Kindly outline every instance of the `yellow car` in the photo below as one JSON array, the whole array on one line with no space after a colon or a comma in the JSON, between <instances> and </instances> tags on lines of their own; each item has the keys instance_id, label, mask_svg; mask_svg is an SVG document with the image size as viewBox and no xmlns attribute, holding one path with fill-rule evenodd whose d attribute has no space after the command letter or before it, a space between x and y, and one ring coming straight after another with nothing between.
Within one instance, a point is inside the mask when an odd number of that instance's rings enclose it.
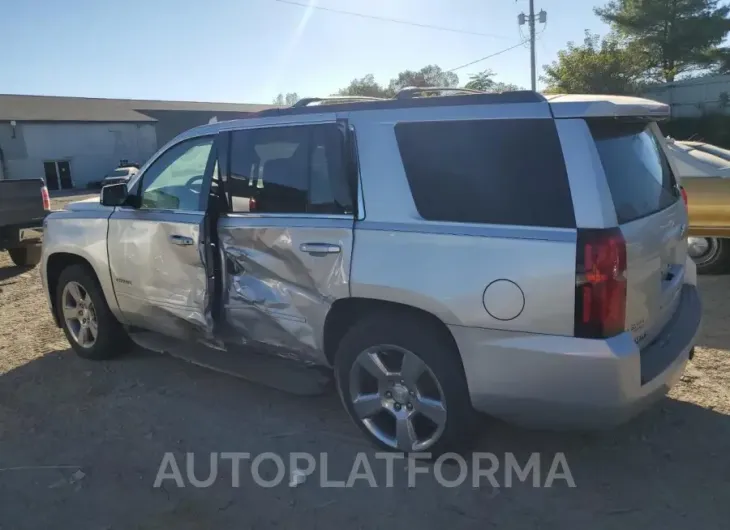
<instances>
[{"instance_id":1,"label":"yellow car","mask_svg":"<svg viewBox=\"0 0 730 530\"><path fill-rule=\"evenodd\" d=\"M689 224L689 253L696 263L698 272L702 274L719 274L730 272L730 151L710 144L698 142L667 139L667 146L675 169L688 198Z\"/></svg>"}]
</instances>

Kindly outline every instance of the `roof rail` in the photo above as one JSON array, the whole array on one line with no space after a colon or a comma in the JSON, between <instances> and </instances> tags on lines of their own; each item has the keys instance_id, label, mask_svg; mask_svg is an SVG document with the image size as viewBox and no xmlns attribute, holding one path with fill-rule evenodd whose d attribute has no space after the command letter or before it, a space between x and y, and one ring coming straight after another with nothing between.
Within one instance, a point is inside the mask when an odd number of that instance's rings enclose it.
<instances>
[{"instance_id":1,"label":"roof rail","mask_svg":"<svg viewBox=\"0 0 730 530\"><path fill-rule=\"evenodd\" d=\"M338 96L316 97L303 98L299 100L292 105L292 108L296 108L309 106L312 103L324 103L328 102L339 103L369 101L383 101L384 98L361 96L356 95L350 96L346 95L344 96Z\"/></svg>"},{"instance_id":2,"label":"roof rail","mask_svg":"<svg viewBox=\"0 0 730 530\"><path fill-rule=\"evenodd\" d=\"M422 97L406 97L399 99L383 99L354 96L342 96L338 98L311 98L303 104L301 100L291 107L277 107L263 110L251 115L251 118L258 117L281 116L341 112L361 111L449 106L501 104L546 103L546 98L541 94L528 90L493 93L468 92L446 96ZM333 104L321 105L307 105L318 100L325 100Z\"/></svg>"},{"instance_id":3,"label":"roof rail","mask_svg":"<svg viewBox=\"0 0 730 530\"><path fill-rule=\"evenodd\" d=\"M398 91L395 97L397 99L409 99L415 97L419 94L430 92L452 92L460 94L486 94L486 92L479 90L465 88L451 87L414 87L404 87Z\"/></svg>"}]
</instances>

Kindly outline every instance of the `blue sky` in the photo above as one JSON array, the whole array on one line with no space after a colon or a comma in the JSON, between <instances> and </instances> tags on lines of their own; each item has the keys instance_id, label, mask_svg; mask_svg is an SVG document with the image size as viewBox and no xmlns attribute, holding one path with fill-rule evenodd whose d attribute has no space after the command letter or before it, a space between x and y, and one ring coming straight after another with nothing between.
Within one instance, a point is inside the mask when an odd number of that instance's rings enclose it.
<instances>
[{"instance_id":1,"label":"blue sky","mask_svg":"<svg viewBox=\"0 0 730 530\"><path fill-rule=\"evenodd\" d=\"M354 78L370 73L385 84L400 71L435 64L447 70L521 42L517 14L528 9L527 0L292 0L307 4L493 35L485 36L445 32L295 6L271 0L29 0L8 1L3 4L0 37L0 93L126 98L270 103L279 92L297 92L300 97L333 93ZM605 0L536 0L536 10L545 9L549 21L537 41L538 73L569 40L581 41L585 29L604 34L608 29L593 15L593 6L605 4ZM496 73L498 80L529 87L529 50L521 47L456 72L464 83L470 75L488 67Z\"/></svg>"}]
</instances>

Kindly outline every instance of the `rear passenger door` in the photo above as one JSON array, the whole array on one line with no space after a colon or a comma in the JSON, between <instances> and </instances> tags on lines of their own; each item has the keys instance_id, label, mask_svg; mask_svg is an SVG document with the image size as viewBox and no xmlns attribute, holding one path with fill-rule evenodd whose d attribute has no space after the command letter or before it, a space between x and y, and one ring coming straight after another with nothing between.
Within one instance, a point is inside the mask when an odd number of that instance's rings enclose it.
<instances>
[{"instance_id":1,"label":"rear passenger door","mask_svg":"<svg viewBox=\"0 0 730 530\"><path fill-rule=\"evenodd\" d=\"M230 343L250 343L265 347L272 352L319 363L326 362L323 354L322 331L327 313L336 300L350 296L349 279L353 239L354 207L354 188L347 160L345 128L333 121L329 123L273 126L231 131L229 139L229 163L224 173L228 212L222 215L217 227L223 258L223 339Z\"/></svg>"}]
</instances>

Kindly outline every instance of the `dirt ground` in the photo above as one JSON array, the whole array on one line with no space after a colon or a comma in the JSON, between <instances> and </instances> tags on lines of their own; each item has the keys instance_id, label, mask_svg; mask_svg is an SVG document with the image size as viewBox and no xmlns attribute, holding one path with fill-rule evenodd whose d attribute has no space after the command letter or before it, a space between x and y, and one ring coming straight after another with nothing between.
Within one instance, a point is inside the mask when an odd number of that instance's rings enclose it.
<instances>
[{"instance_id":1,"label":"dirt ground","mask_svg":"<svg viewBox=\"0 0 730 530\"><path fill-rule=\"evenodd\" d=\"M593 433L557 433L521 430L486 418L474 450L503 454L511 451L523 464L532 452L541 452L542 484L555 453L563 451L576 485L575 489L558 479L550 489L521 483L495 489L483 480L480 488L473 488L470 481L457 488L441 488L431 476L419 476L416 487L408 488L404 464L396 464L394 487L385 488L384 467L372 466L380 487L374 488L359 480L353 488L322 488L314 475L294 489L285 481L272 489L256 486L243 465L239 487L232 487L231 465L219 467L218 480L209 488L179 487L169 480L160 488L153 487L164 453L171 452L185 475L185 453L195 453L198 479L209 474L209 452L327 452L329 478L346 480L358 451L375 452L347 419L334 393L318 398L295 397L168 357L139 350L120 360L97 363L77 359L49 315L37 268L29 271L15 268L5 253L0 253L0 529L148 529L277 528L463 528L620 529L729 528L730 508L730 276L700 278L706 318L697 353L678 386L657 406L618 429ZM277 469L263 467L260 475L271 478Z\"/></svg>"}]
</instances>

